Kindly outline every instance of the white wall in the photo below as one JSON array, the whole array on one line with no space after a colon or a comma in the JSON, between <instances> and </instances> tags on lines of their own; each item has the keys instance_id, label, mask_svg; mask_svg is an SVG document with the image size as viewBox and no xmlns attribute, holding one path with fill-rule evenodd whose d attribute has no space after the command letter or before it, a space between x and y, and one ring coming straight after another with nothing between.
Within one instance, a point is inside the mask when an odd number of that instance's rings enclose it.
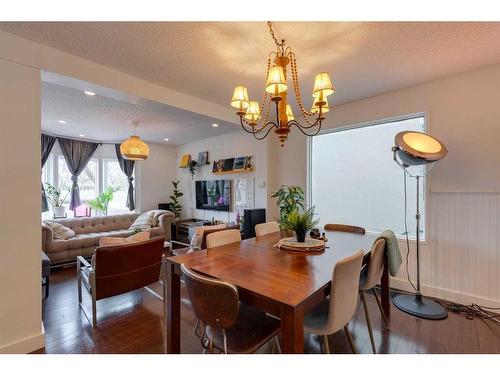
<instances>
[{"instance_id":1,"label":"white wall","mask_svg":"<svg viewBox=\"0 0 500 375\"><path fill-rule=\"evenodd\" d=\"M499 277L500 261L498 224L500 220L500 176L498 172L499 152L497 144L500 137L498 94L500 87L500 64L485 68L335 107L327 116L325 128L340 127L421 112L426 114L428 131L442 141L449 150L448 156L434 167L428 180L430 190L428 220L429 243L422 247L422 276L423 290L432 295L468 303L472 301L499 305L500 301ZM306 186L307 174L304 165L307 159L307 142L305 137L295 136L289 139L285 148L277 151L275 168L280 174L268 185L295 184ZM397 279L393 280L395 286L407 288L405 273L401 270ZM410 261L414 265L413 257Z\"/></svg>"},{"instance_id":2,"label":"white wall","mask_svg":"<svg viewBox=\"0 0 500 375\"><path fill-rule=\"evenodd\" d=\"M208 151L210 164L198 168L193 179L187 168L177 168L177 177L181 182L179 186L184 195L182 201L183 206L182 218L188 218L194 217L201 218L209 219L213 218L228 221L228 213L210 211L196 210L195 205L195 180L250 178L255 179L255 208L266 208L268 192L267 183L268 173L267 142L254 139L250 134L244 133L242 129L241 131L226 134L179 146L177 150L177 167L183 154L190 154L196 161L199 152ZM212 174L212 164L214 160L249 155L253 156L254 172L228 174L220 175ZM229 216L231 221L235 220L235 214L233 211Z\"/></svg>"},{"instance_id":3,"label":"white wall","mask_svg":"<svg viewBox=\"0 0 500 375\"><path fill-rule=\"evenodd\" d=\"M2 122L0 126L0 137L3 141L2 147L3 155L0 170L0 321L0 353L22 353L32 351L44 346L44 337L42 329L41 308L41 260L40 211L41 207L40 182L40 95L41 91L40 80L40 71L0 59L0 113L2 113Z\"/></svg>"},{"instance_id":4,"label":"white wall","mask_svg":"<svg viewBox=\"0 0 500 375\"><path fill-rule=\"evenodd\" d=\"M168 202L172 189L171 181L177 179L177 170L176 151L175 147L153 143L149 143L150 155L148 159L144 161L136 162L136 171L137 177L136 186L138 186L138 190L136 194L137 200L137 210L143 212L152 209L158 209L158 203Z\"/></svg>"}]
</instances>

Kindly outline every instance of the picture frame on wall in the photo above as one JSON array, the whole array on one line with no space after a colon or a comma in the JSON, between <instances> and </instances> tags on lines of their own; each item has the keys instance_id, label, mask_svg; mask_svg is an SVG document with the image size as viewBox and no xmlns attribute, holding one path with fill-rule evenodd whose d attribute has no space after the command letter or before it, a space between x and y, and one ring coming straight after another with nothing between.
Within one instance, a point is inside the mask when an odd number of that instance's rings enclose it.
<instances>
[{"instance_id":1,"label":"picture frame on wall","mask_svg":"<svg viewBox=\"0 0 500 375\"><path fill-rule=\"evenodd\" d=\"M208 157L208 151L201 151L203 152L199 152L198 156L198 160L197 161L199 166L203 165L207 165L210 164Z\"/></svg>"},{"instance_id":2,"label":"picture frame on wall","mask_svg":"<svg viewBox=\"0 0 500 375\"><path fill-rule=\"evenodd\" d=\"M247 157L238 157L234 158L233 170L236 171L241 171L245 169L247 160Z\"/></svg>"},{"instance_id":3,"label":"picture frame on wall","mask_svg":"<svg viewBox=\"0 0 500 375\"><path fill-rule=\"evenodd\" d=\"M180 162L179 168L188 168L190 164L191 160L191 155L187 154L185 155L183 155Z\"/></svg>"}]
</instances>

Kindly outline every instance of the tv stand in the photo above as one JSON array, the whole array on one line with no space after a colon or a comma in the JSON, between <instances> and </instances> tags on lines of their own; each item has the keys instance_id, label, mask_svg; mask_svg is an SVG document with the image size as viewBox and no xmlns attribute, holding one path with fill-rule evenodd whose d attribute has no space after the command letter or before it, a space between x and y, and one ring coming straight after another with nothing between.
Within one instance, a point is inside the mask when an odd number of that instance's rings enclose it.
<instances>
[{"instance_id":1,"label":"tv stand","mask_svg":"<svg viewBox=\"0 0 500 375\"><path fill-rule=\"evenodd\" d=\"M178 241L183 242L189 243L190 242L196 228L200 226L210 225L212 221L193 218L194 219L190 219L178 220L176 228L176 237Z\"/></svg>"}]
</instances>

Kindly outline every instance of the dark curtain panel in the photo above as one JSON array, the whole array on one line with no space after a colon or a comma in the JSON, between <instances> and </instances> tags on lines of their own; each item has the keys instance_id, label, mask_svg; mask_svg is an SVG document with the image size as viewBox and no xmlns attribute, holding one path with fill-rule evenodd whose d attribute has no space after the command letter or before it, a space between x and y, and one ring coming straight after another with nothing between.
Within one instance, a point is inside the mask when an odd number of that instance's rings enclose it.
<instances>
[{"instance_id":1,"label":"dark curtain panel","mask_svg":"<svg viewBox=\"0 0 500 375\"><path fill-rule=\"evenodd\" d=\"M127 176L128 180L128 190L126 206L131 211L135 210L134 194L133 177L132 177L134 169L135 162L131 160L127 160L123 158L120 149L120 144L115 144L115 148L118 161L121 169L123 173Z\"/></svg>"},{"instance_id":2,"label":"dark curtain panel","mask_svg":"<svg viewBox=\"0 0 500 375\"><path fill-rule=\"evenodd\" d=\"M72 175L71 179L72 181L72 189L69 209L73 210L81 204L78 183L78 177L85 168L94 153L100 144L96 143L76 140L63 138L58 138L59 143L67 165L69 170Z\"/></svg>"},{"instance_id":3,"label":"dark curtain panel","mask_svg":"<svg viewBox=\"0 0 500 375\"><path fill-rule=\"evenodd\" d=\"M41 134L41 168L43 168L49 156L54 144L56 140L56 137L44 134ZM45 212L49 210L48 202L47 201L43 183L46 181L42 181L41 189L42 197L41 203L42 205L42 212Z\"/></svg>"}]
</instances>

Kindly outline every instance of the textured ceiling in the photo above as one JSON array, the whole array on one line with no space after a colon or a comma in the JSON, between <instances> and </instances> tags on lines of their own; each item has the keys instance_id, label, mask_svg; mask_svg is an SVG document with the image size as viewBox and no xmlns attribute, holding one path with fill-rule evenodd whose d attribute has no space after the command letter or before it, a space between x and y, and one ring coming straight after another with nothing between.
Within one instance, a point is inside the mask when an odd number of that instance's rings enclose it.
<instances>
[{"instance_id":1,"label":"textured ceiling","mask_svg":"<svg viewBox=\"0 0 500 375\"><path fill-rule=\"evenodd\" d=\"M136 132L144 141L174 145L182 144L238 130L235 125L224 122L154 102L140 99L132 103L126 100L116 100L120 93L114 93L108 89L93 86L92 90L97 92L97 96L87 96L80 90L43 81L42 88L42 130L52 134L79 138L80 134L84 134L86 139L104 142L121 142L133 133L132 121L136 120L141 122ZM217 128L211 127L214 122L218 124ZM169 142L165 142L163 138L169 138ZM60 125L59 120L67 121Z\"/></svg>"},{"instance_id":2,"label":"textured ceiling","mask_svg":"<svg viewBox=\"0 0 500 375\"><path fill-rule=\"evenodd\" d=\"M0 29L36 41L190 95L227 105L234 86L242 83L248 86L250 97L261 97L267 53L275 48L265 22L59 22L16 22L12 23L0 23ZM332 102L338 104L378 94L491 64L500 62L500 23L391 22L276 22L275 27L277 37L286 39L296 52L303 94L308 105L314 72L330 71L337 89Z\"/></svg>"}]
</instances>

